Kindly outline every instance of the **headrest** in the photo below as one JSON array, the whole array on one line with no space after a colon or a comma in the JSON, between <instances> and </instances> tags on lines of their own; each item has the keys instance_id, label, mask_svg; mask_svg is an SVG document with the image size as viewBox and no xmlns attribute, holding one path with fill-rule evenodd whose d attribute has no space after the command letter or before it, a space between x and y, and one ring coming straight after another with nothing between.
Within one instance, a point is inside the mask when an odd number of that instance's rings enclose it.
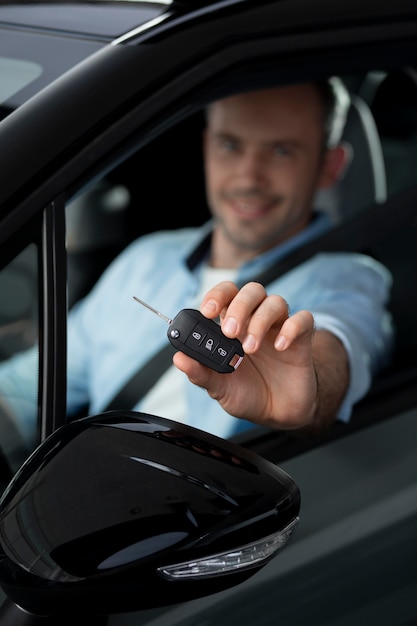
<instances>
[{"instance_id":1,"label":"headrest","mask_svg":"<svg viewBox=\"0 0 417 626\"><path fill-rule=\"evenodd\" d=\"M375 121L367 104L358 96L351 94L351 103L343 135L342 142L348 145L352 153L352 158L340 180L333 187L321 190L316 194L315 206L328 212L335 224L342 222L358 212L377 203L383 203L386 198L386 176L383 155L379 136Z\"/></svg>"}]
</instances>

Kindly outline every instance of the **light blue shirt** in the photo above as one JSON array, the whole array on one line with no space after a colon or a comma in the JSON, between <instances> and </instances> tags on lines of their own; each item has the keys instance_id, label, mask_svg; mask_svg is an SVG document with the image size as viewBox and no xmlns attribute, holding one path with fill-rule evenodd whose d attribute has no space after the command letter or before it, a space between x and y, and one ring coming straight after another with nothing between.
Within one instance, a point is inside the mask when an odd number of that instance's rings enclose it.
<instances>
[{"instance_id":1,"label":"light blue shirt","mask_svg":"<svg viewBox=\"0 0 417 626\"><path fill-rule=\"evenodd\" d=\"M191 271L185 261L210 230L212 225L207 224L201 228L153 233L133 242L107 270L90 295L76 306L70 315L69 332L69 380L68 409L71 413L90 401L90 412L95 413L102 411L131 376L167 342L165 322L140 306L131 298L136 295L171 318L182 308L194 307L196 295L199 291L199 265ZM306 308L314 314L316 327L330 330L341 339L349 355L351 377L350 386L338 416L341 420L348 421L353 406L369 389L373 373L386 364L392 340L392 329L386 309L391 281L390 273L376 261L364 255L349 253L321 253L269 284L267 292L280 294L289 304L292 313ZM187 382L187 423L223 436L228 437L253 424L228 416L206 391ZM311 226L288 242L244 265L239 272L238 281L248 281L273 261L327 228L327 218L312 221ZM135 408L140 411L141 402Z\"/></svg>"},{"instance_id":2,"label":"light blue shirt","mask_svg":"<svg viewBox=\"0 0 417 626\"><path fill-rule=\"evenodd\" d=\"M70 313L68 323L68 414L74 414L88 403L90 415L101 412L135 372L167 343L165 322L135 302L133 296L137 296L172 319L181 308L195 307L202 263L190 268L187 260L211 230L212 224L208 223L201 227L158 232L143 236L129 245L107 269L88 296L74 306ZM347 350L350 364L350 385L338 416L339 420L348 421L354 404L368 392L374 374L387 363L391 350L393 331L390 317L386 310L392 279L386 268L370 257L357 253L319 253L268 285L268 292L280 294L289 303L291 314L303 308L310 310L314 316L316 329L328 329L340 338ZM187 412L184 422L224 437L229 437L254 424L230 416L202 389L189 383L184 374ZM241 267L237 276L240 283L250 280L274 261L329 228L328 219L323 215L315 219L303 232ZM23 379L22 364L16 364L13 375L15 384L19 368ZM0 390L4 389L5 376L0 366ZM141 410L140 402L132 409Z\"/></svg>"}]
</instances>

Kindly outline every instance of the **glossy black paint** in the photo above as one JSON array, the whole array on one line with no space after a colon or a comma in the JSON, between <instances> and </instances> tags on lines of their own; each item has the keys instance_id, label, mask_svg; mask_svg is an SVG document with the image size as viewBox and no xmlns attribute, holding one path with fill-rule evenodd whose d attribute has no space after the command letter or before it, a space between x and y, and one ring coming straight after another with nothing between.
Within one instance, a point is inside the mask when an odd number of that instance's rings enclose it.
<instances>
[{"instance_id":1,"label":"glossy black paint","mask_svg":"<svg viewBox=\"0 0 417 626\"><path fill-rule=\"evenodd\" d=\"M241 582L259 570L258 566L245 571L213 577L207 580L168 582L156 572L157 567L190 560L233 549L274 533L286 526L299 515L300 492L293 480L281 469L239 446L169 420L144 414L114 411L76 421L57 430L41 445L21 468L5 492L0 503L0 583L8 595L17 605L34 614L101 614L160 606L213 593Z\"/></svg>"}]
</instances>

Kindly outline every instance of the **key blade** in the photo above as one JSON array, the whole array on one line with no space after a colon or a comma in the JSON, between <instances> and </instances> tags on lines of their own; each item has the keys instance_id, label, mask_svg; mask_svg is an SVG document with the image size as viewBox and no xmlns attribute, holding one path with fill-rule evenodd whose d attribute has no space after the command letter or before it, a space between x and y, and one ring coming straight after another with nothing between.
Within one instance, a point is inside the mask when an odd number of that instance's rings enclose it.
<instances>
[{"instance_id":1,"label":"key blade","mask_svg":"<svg viewBox=\"0 0 417 626\"><path fill-rule=\"evenodd\" d=\"M171 325L172 320L154 308L150 305L133 295L133 299L137 302L145 307L161 318L166 322Z\"/></svg>"}]
</instances>

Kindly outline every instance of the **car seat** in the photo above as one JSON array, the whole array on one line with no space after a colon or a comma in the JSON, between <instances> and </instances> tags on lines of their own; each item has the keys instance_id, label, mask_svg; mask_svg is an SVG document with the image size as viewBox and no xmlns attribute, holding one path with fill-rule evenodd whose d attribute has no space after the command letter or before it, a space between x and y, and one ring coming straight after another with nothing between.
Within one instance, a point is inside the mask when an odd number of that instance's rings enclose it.
<instances>
[{"instance_id":1,"label":"car seat","mask_svg":"<svg viewBox=\"0 0 417 626\"><path fill-rule=\"evenodd\" d=\"M346 144L352 150L352 156L345 170L337 184L328 189L322 189L316 194L315 203L316 207L324 210L329 213L335 225L340 223L366 208L386 200L387 191L385 165L379 133L368 104L359 95L351 94L351 102L342 138L342 142Z\"/></svg>"},{"instance_id":2,"label":"car seat","mask_svg":"<svg viewBox=\"0 0 417 626\"><path fill-rule=\"evenodd\" d=\"M66 206L66 232L67 254L68 294L68 304L69 308L89 291L107 265L125 246L127 242L127 212L131 201L129 189L124 184L112 184L108 179L103 179L79 195Z\"/></svg>"},{"instance_id":3,"label":"car seat","mask_svg":"<svg viewBox=\"0 0 417 626\"><path fill-rule=\"evenodd\" d=\"M417 158L417 73L414 68L408 67L403 69L390 72L370 72L366 77L360 89L372 112L379 134L387 170L387 183L389 195L415 183L415 166Z\"/></svg>"}]
</instances>

